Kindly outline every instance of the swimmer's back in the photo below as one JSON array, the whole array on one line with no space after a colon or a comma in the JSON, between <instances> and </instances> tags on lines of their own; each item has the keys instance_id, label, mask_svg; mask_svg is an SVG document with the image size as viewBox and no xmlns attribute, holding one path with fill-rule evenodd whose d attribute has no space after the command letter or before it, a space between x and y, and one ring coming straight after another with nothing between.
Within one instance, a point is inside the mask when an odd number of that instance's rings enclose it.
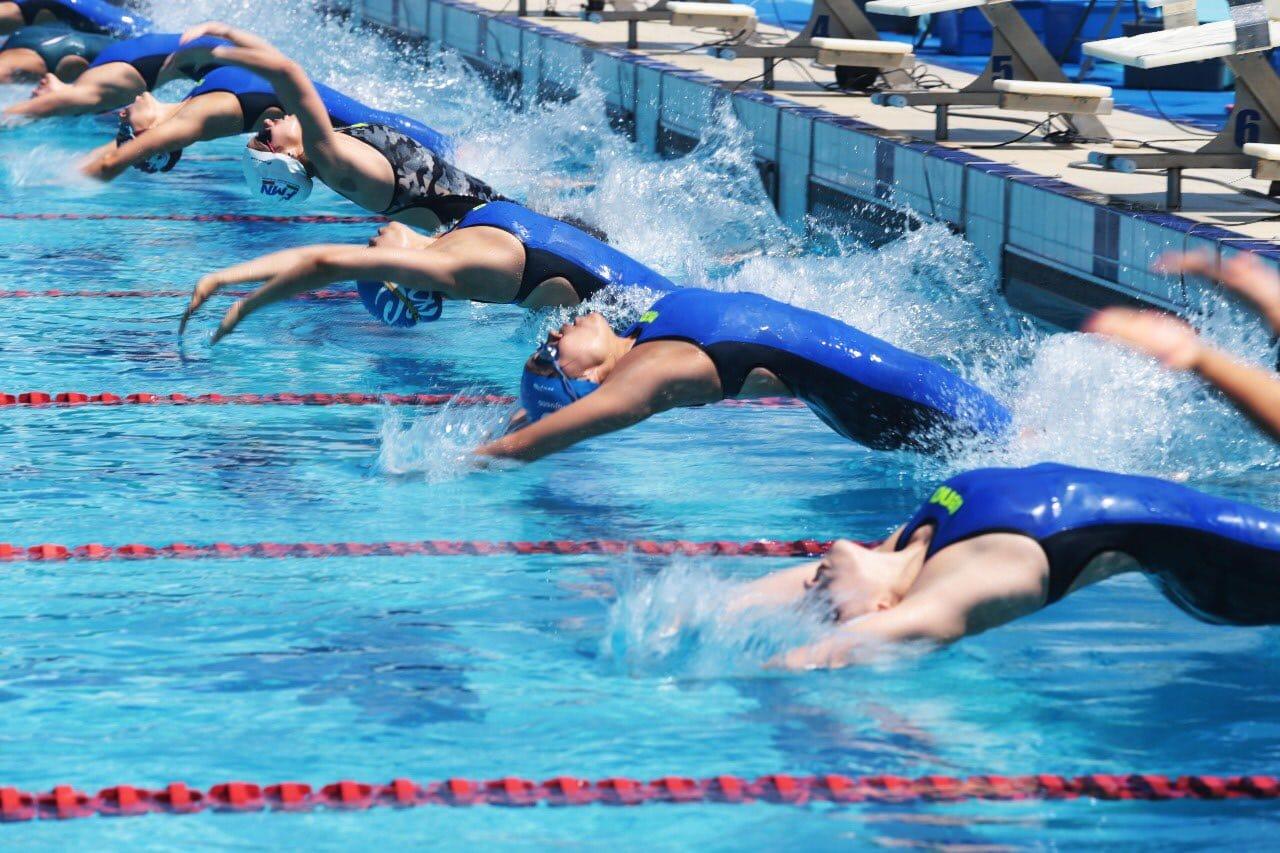
<instances>
[{"instance_id":1,"label":"swimmer's back","mask_svg":"<svg viewBox=\"0 0 1280 853\"><path fill-rule=\"evenodd\" d=\"M1280 623L1280 513L1211 495L1160 479L1114 473L1049 463L1018 469L992 468L974 470L950 478L923 504L898 538L900 548L921 525L934 525L929 557L950 545L989 533L1019 533L1040 543L1050 563L1048 604L1061 599L1094 557L1106 552L1125 553L1139 562L1170 600L1204 621L1249 625Z\"/></svg>"},{"instance_id":2,"label":"swimmer's back","mask_svg":"<svg viewBox=\"0 0 1280 853\"><path fill-rule=\"evenodd\" d=\"M1007 430L1009 412L987 393L927 358L899 349L834 318L753 293L730 293L686 287L657 301L629 333L638 335L637 342L666 339L690 341L704 350L715 364L726 397L737 397L752 369L763 368L777 376L827 424L847 438L876 449L935 448L956 432L995 435Z\"/></svg>"}]
</instances>

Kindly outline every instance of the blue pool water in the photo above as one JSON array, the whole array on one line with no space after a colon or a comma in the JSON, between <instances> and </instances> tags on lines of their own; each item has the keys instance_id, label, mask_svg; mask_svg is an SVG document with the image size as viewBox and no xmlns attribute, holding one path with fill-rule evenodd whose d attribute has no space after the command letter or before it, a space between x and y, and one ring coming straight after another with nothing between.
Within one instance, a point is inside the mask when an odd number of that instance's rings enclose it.
<instances>
[{"instance_id":1,"label":"blue pool water","mask_svg":"<svg viewBox=\"0 0 1280 853\"><path fill-rule=\"evenodd\" d=\"M722 625L713 616L728 587L787 561L566 557L410 558L9 564L0 616L0 782L26 788L191 782L527 776L805 773L1272 772L1277 764L1277 633L1213 628L1190 620L1139 579L1112 581L1015 625L930 657L861 671L786 676L760 666L796 632L822 630L799 619ZM768 293L834 314L897 344L937 358L990 388L1012 406L1026 436L1003 448L962 450L944 460L871 452L842 441L803 409L710 408L675 413L530 466L473 473L464 457L507 413L500 409L212 407L1 411L0 539L21 543L415 539L877 537L905 516L938 478L970 465L1055 460L1172 477L1274 508L1278 454L1196 386L1077 335L1050 334L1007 310L972 247L932 226L872 252L837 234L789 235L772 216L730 114L721 133L681 160L655 160L608 131L599 94L521 112L505 106L453 57L413 55L371 36L256 4L208 0L159 12L164 27L218 17L257 28L292 54L311 56L315 76L380 106L404 110L460 138L464 167L550 211L572 210L608 230L622 247L681 281ZM40 823L4 829L7 844L44 848L174 846L351 848L393 844L710 848L788 845L1096 845L1264 843L1274 834L1274 811L1264 804L1077 803L783 808L726 806L284 814ZM513 392L521 359L558 316L529 317L508 306L448 305L440 323L403 334L384 329L351 303L294 303L261 313L213 350L203 342L226 299L202 313L184 343L175 336L183 299L0 299L0 390L203 392ZM367 239L371 226L94 222L0 222L0 289L186 289L203 272L289 244ZM237 139L201 146L163 179L131 174L102 189L71 178L75 159L109 132L90 119L0 130L0 212L265 213L241 188ZM1268 358L1269 344L1221 305L1211 334L1249 357ZM324 190L306 212L359 213ZM674 641L661 630L678 614L690 629Z\"/></svg>"}]
</instances>

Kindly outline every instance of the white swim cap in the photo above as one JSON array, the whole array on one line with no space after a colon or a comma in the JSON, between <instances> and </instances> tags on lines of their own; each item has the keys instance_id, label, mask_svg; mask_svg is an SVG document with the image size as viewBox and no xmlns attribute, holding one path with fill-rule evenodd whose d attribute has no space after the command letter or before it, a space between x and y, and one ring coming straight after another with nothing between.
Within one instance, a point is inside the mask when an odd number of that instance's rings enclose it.
<instances>
[{"instance_id":1,"label":"white swim cap","mask_svg":"<svg viewBox=\"0 0 1280 853\"><path fill-rule=\"evenodd\" d=\"M254 197L273 199L280 202L295 204L305 201L312 192L313 180L302 163L297 159L287 155L245 147L242 163L243 175Z\"/></svg>"}]
</instances>

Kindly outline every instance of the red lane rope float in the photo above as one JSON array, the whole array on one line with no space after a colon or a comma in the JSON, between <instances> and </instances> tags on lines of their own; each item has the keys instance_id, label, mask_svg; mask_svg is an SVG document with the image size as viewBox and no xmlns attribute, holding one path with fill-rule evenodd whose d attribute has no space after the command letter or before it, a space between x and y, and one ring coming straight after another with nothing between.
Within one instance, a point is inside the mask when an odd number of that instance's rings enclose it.
<instances>
[{"instance_id":1,"label":"red lane rope float","mask_svg":"<svg viewBox=\"0 0 1280 853\"><path fill-rule=\"evenodd\" d=\"M37 298L188 298L192 295L191 289L181 290L174 289L144 290L54 290L0 290L0 299ZM318 290L292 297L292 299L306 301L351 300L358 299L359 295L356 291L340 290ZM222 291L216 295L240 298L249 295L250 291L238 290Z\"/></svg>"},{"instance_id":2,"label":"red lane rope float","mask_svg":"<svg viewBox=\"0 0 1280 853\"><path fill-rule=\"evenodd\" d=\"M717 803L724 804L762 803L797 806L815 802L843 804L1020 800L1272 800L1280 798L1280 780L1270 775L1234 776L1128 774L1096 774L1072 777L1050 775L949 777L846 776L842 775L796 776L774 774L752 779L724 775L701 779L671 776L645 781L616 777L593 781L564 776L539 782L513 777L483 781L455 778L425 784L402 778L381 785L345 780L317 787L295 781L265 785L246 782L224 782L202 791L177 781L157 790L118 784L91 794L63 784L41 794L0 786L0 822L136 816L152 813L180 815L202 812L302 812L318 810L361 811L379 808L502 806L506 807Z\"/></svg>"},{"instance_id":3,"label":"red lane rope float","mask_svg":"<svg viewBox=\"0 0 1280 853\"><path fill-rule=\"evenodd\" d=\"M259 223L274 224L293 223L316 224L362 224L385 223L388 219L382 216L336 215L264 215L242 214L111 214L89 213L0 213L0 221L165 221L211 223L215 222L232 223Z\"/></svg>"},{"instance_id":4,"label":"red lane rope float","mask_svg":"<svg viewBox=\"0 0 1280 853\"><path fill-rule=\"evenodd\" d=\"M74 546L47 543L29 546L0 543L0 562L120 561L125 560L179 559L312 558L390 556L430 556L435 557L513 555L608 555L752 557L816 557L828 551L831 542L815 540L760 540L745 542L726 540L689 541L685 540L545 540L539 541L421 540L411 541L304 543L261 542L242 544L218 543L195 545L183 543L155 546L136 543L114 546L92 543Z\"/></svg>"},{"instance_id":5,"label":"red lane rope float","mask_svg":"<svg viewBox=\"0 0 1280 853\"><path fill-rule=\"evenodd\" d=\"M121 396L109 393L91 394L76 392L56 392L29 391L16 394L0 393L0 408L32 408L92 406L153 405L251 405L352 406L385 405L428 407L445 405L468 406L513 404L517 399L509 395L487 394L470 395L458 394L416 394L320 393L212 394L189 395L178 393L164 394L134 393ZM726 400L719 404L734 407L758 407L785 408L803 406L802 402L788 398L762 398L754 400Z\"/></svg>"}]
</instances>

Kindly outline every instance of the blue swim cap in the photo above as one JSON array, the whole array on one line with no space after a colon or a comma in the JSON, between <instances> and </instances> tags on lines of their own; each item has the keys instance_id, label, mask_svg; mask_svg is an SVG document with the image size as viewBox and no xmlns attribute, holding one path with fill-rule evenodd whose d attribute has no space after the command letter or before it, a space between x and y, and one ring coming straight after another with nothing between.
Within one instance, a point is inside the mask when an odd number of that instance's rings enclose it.
<instances>
[{"instance_id":1,"label":"blue swim cap","mask_svg":"<svg viewBox=\"0 0 1280 853\"><path fill-rule=\"evenodd\" d=\"M370 313L384 323L394 327L407 328L416 325L419 321L430 322L437 320L442 315L443 297L439 292L407 289L388 282L376 281L357 281L357 289L364 305Z\"/></svg>"},{"instance_id":2,"label":"blue swim cap","mask_svg":"<svg viewBox=\"0 0 1280 853\"><path fill-rule=\"evenodd\" d=\"M571 379L564 373L558 362L558 353L554 344L543 344L534 357L535 363L546 363L554 369L554 375L538 374L526 366L521 379L521 402L530 422L535 422L545 416L561 409L597 389L600 384L586 379Z\"/></svg>"}]
</instances>

